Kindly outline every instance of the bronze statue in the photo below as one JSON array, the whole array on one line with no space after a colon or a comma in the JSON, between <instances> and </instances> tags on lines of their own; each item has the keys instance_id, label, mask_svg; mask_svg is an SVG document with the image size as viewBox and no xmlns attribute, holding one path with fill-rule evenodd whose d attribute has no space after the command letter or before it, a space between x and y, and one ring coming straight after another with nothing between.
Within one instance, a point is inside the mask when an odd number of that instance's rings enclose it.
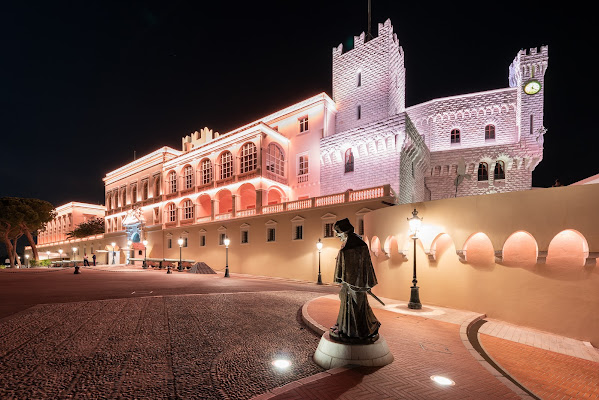
<instances>
[{"instance_id":1,"label":"bronze statue","mask_svg":"<svg viewBox=\"0 0 599 400\"><path fill-rule=\"evenodd\" d=\"M349 343L373 343L379 338L378 332L380 324L368 303L367 293L371 294L370 289L376 285L377 281L367 245L359 236L354 233L354 228L346 217L345 219L335 222L334 229L342 242L342 246L338 254L335 271L334 281L342 284L339 295L341 303L336 325L329 330L330 337L334 340Z\"/></svg>"}]
</instances>

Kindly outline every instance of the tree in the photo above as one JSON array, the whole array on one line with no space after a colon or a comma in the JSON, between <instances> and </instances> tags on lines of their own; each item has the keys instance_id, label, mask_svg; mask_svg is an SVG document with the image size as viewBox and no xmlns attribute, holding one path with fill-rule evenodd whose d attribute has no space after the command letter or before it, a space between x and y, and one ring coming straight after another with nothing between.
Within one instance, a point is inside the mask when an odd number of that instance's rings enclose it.
<instances>
[{"instance_id":1,"label":"tree","mask_svg":"<svg viewBox=\"0 0 599 400\"><path fill-rule=\"evenodd\" d=\"M46 201L38 199L24 198L4 197L0 199L0 239L6 246L10 261L11 267L14 267L15 258L20 266L20 261L17 257L17 251L16 247L17 241L21 236L26 235L32 248L34 259L38 260L38 254L36 245L33 237L40 230L45 228L45 225L55 217L56 213L52 204Z\"/></svg>"},{"instance_id":2,"label":"tree","mask_svg":"<svg viewBox=\"0 0 599 400\"><path fill-rule=\"evenodd\" d=\"M105 220L102 218L92 218L94 219L78 224L77 226L73 231L67 232L67 239L78 238L82 238L98 234L101 234L105 232Z\"/></svg>"},{"instance_id":3,"label":"tree","mask_svg":"<svg viewBox=\"0 0 599 400\"><path fill-rule=\"evenodd\" d=\"M15 267L16 241L22 234L22 229L20 225L24 218L25 217L18 198L4 197L0 199L0 239L5 244L9 257L11 267Z\"/></svg>"},{"instance_id":4,"label":"tree","mask_svg":"<svg viewBox=\"0 0 599 400\"><path fill-rule=\"evenodd\" d=\"M33 254L33 259L37 260L39 259L36 244L32 236L41 230L45 229L47 223L53 220L56 216L56 212L52 204L43 200L31 198L19 198L21 204L20 206L25 218L19 223L23 233L27 238L31 246Z\"/></svg>"}]
</instances>

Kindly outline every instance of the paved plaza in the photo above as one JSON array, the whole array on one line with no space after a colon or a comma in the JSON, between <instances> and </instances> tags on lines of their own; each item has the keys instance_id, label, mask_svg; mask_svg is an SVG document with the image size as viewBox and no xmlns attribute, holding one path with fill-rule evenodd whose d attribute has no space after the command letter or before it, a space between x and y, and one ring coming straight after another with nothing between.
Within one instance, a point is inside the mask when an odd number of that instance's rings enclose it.
<instances>
[{"instance_id":1,"label":"paved plaza","mask_svg":"<svg viewBox=\"0 0 599 400\"><path fill-rule=\"evenodd\" d=\"M422 311L409 310L404 303L384 298L387 306L371 305L382 324L381 333L386 339L395 358L393 363L382 368L348 367L326 371L311 361L322 331L334 324L339 305L336 286L232 274L231 279L224 279L222 273L206 275L143 269L134 267L86 267L81 275L74 275L72 269L0 270L0 398L5 399L272 399L452 399L599 398L599 354L590 344L495 321L475 313L425 305ZM477 320L483 322L476 337L486 358L481 357L465 333L465 328ZM442 387L430 380L431 375L443 375L455 381L455 386ZM279 369L271 363L280 358L292 361L289 369ZM491 364L506 371L502 376Z\"/></svg>"}]
</instances>

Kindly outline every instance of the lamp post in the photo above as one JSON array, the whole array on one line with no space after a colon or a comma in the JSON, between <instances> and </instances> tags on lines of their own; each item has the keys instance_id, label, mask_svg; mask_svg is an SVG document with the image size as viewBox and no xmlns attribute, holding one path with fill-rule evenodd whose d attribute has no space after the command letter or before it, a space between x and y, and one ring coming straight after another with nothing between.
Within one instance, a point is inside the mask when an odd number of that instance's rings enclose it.
<instances>
[{"instance_id":1,"label":"lamp post","mask_svg":"<svg viewBox=\"0 0 599 400\"><path fill-rule=\"evenodd\" d=\"M73 260L74 270L74 274L79 274L79 266L76 265L75 255L77 251L77 247L74 247L72 248L73 252Z\"/></svg>"},{"instance_id":2,"label":"lamp post","mask_svg":"<svg viewBox=\"0 0 599 400\"><path fill-rule=\"evenodd\" d=\"M408 304L408 308L413 309L421 309L422 305L419 298L419 288L417 285L416 262L416 242L418 238L417 236L422 222L422 218L418 217L418 213L415 208L412 214L412 218L407 219L409 223L410 228L410 232L413 236L414 246L414 251L413 256L414 260L413 265L413 277L411 291L410 300Z\"/></svg>"},{"instance_id":3,"label":"lamp post","mask_svg":"<svg viewBox=\"0 0 599 400\"><path fill-rule=\"evenodd\" d=\"M57 251L60 253L60 257L61 265L62 267L62 255L63 251L64 250L60 249Z\"/></svg>"},{"instance_id":4,"label":"lamp post","mask_svg":"<svg viewBox=\"0 0 599 400\"><path fill-rule=\"evenodd\" d=\"M143 267L146 268L147 252L147 246L148 242L147 240L143 240L144 250L144 258Z\"/></svg>"},{"instance_id":5,"label":"lamp post","mask_svg":"<svg viewBox=\"0 0 599 400\"><path fill-rule=\"evenodd\" d=\"M111 243L112 249L112 264L115 264L116 253L115 250L116 243L114 242Z\"/></svg>"},{"instance_id":6,"label":"lamp post","mask_svg":"<svg viewBox=\"0 0 599 400\"><path fill-rule=\"evenodd\" d=\"M184 270L182 268L182 247L184 242L183 238L180 237L177 241L180 249L180 259L178 269L180 271Z\"/></svg>"},{"instance_id":7,"label":"lamp post","mask_svg":"<svg viewBox=\"0 0 599 400\"><path fill-rule=\"evenodd\" d=\"M230 277L229 273L228 260L228 249L230 242L230 240L227 236L224 240L224 243L226 247L226 266L225 273L224 277L228 278Z\"/></svg>"},{"instance_id":8,"label":"lamp post","mask_svg":"<svg viewBox=\"0 0 599 400\"><path fill-rule=\"evenodd\" d=\"M322 284L321 273L321 252L323 245L320 238L316 244L316 246L318 250L318 277L317 284L321 285Z\"/></svg>"},{"instance_id":9,"label":"lamp post","mask_svg":"<svg viewBox=\"0 0 599 400\"><path fill-rule=\"evenodd\" d=\"M48 263L48 269L50 266L50 261L49 263L50 257L50 251L46 251Z\"/></svg>"},{"instance_id":10,"label":"lamp post","mask_svg":"<svg viewBox=\"0 0 599 400\"><path fill-rule=\"evenodd\" d=\"M131 264L130 263L131 258L133 258L132 240L128 240L127 244L128 244L129 251L129 255L127 261L127 265Z\"/></svg>"},{"instance_id":11,"label":"lamp post","mask_svg":"<svg viewBox=\"0 0 599 400\"><path fill-rule=\"evenodd\" d=\"M26 261L26 267L29 268L29 256L30 258L29 254L27 254L25 255Z\"/></svg>"}]
</instances>

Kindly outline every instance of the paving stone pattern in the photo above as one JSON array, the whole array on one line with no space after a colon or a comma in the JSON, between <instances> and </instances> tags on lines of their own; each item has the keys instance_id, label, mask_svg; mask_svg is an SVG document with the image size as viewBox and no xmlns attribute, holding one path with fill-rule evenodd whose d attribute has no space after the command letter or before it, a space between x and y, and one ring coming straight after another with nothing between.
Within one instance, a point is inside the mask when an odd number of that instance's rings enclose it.
<instances>
[{"instance_id":1,"label":"paving stone pattern","mask_svg":"<svg viewBox=\"0 0 599 400\"><path fill-rule=\"evenodd\" d=\"M320 338L299 322L298 311L303 303L319 295L317 292L281 292L164 296L55 304L37 305L0 321L0 398L5 399L84 399L89 398L200 399L247 399L272 389L324 371L310 360ZM294 363L287 372L279 372L270 363L279 355L288 357Z\"/></svg>"},{"instance_id":2,"label":"paving stone pattern","mask_svg":"<svg viewBox=\"0 0 599 400\"><path fill-rule=\"evenodd\" d=\"M596 362L535 347L525 344L499 338L485 334L479 334L480 340L485 349L503 369L509 371L512 376L542 399L599 399L599 368Z\"/></svg>"}]
</instances>

